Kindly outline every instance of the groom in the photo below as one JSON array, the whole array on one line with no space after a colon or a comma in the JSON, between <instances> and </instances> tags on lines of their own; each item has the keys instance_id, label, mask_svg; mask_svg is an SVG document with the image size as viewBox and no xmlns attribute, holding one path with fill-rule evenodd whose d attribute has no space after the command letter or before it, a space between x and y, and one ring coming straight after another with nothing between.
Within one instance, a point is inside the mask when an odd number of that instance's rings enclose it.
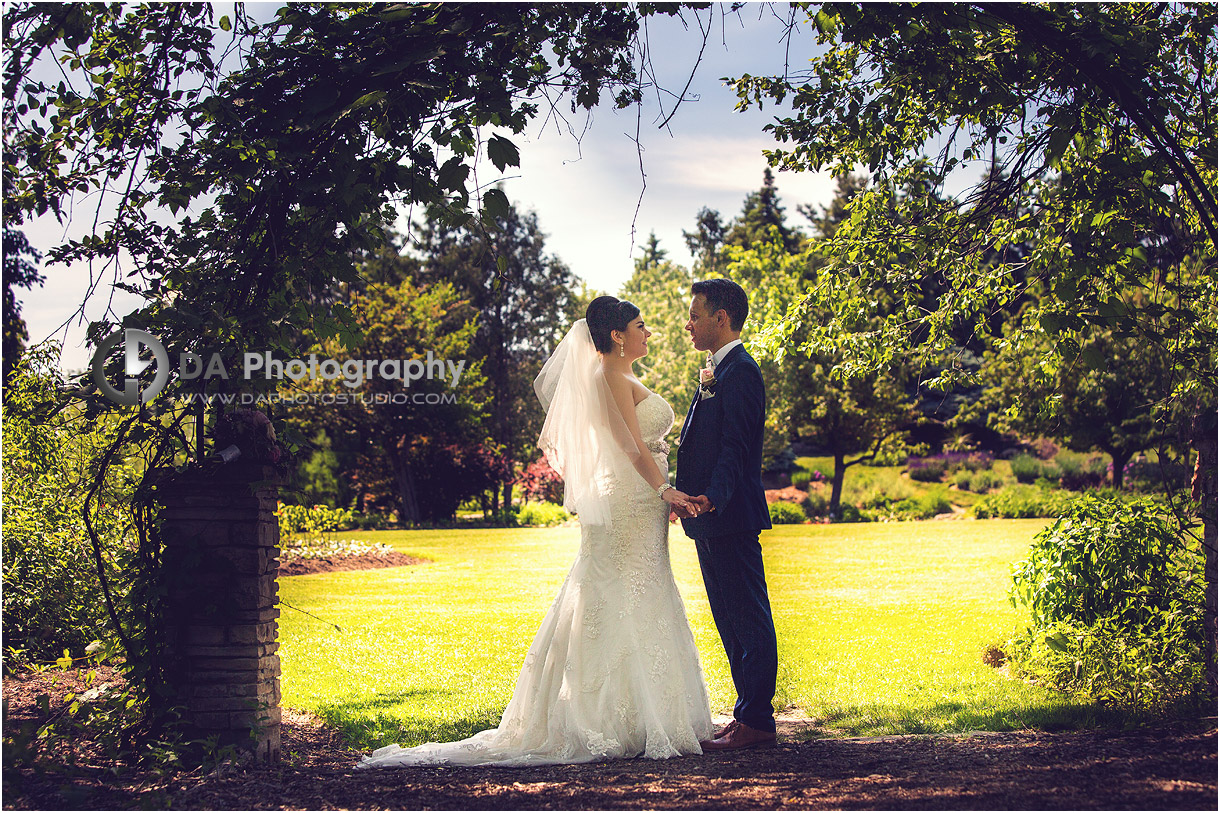
<instances>
[{"instance_id":1,"label":"groom","mask_svg":"<svg viewBox=\"0 0 1220 813\"><path fill-rule=\"evenodd\" d=\"M694 540L712 612L727 655L737 696L733 720L711 740L701 744L704 750L728 750L776 743L772 703L777 676L777 643L765 581L759 531L772 528L761 480L765 394L760 369L739 339L748 311L748 297L742 288L728 279L709 279L693 284L688 329L696 349L713 353L714 375L704 373L683 425L677 455L676 488L697 497L698 514L682 518L684 532Z\"/></svg>"}]
</instances>

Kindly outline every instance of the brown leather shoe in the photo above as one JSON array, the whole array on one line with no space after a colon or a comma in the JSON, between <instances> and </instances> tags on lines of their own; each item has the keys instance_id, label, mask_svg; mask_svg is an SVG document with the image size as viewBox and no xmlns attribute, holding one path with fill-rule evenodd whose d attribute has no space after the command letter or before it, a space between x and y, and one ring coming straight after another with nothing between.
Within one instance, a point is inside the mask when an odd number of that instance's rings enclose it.
<instances>
[{"instance_id":1,"label":"brown leather shoe","mask_svg":"<svg viewBox=\"0 0 1220 813\"><path fill-rule=\"evenodd\" d=\"M726 736L741 723L734 718L722 727L716 730L711 739L718 739Z\"/></svg>"},{"instance_id":2,"label":"brown leather shoe","mask_svg":"<svg viewBox=\"0 0 1220 813\"><path fill-rule=\"evenodd\" d=\"M738 724L734 727L730 726L728 731L722 736L701 745L704 751L720 751L741 749L755 747L765 747L777 745L776 734L772 732L767 732L754 729L743 723L733 721Z\"/></svg>"}]
</instances>

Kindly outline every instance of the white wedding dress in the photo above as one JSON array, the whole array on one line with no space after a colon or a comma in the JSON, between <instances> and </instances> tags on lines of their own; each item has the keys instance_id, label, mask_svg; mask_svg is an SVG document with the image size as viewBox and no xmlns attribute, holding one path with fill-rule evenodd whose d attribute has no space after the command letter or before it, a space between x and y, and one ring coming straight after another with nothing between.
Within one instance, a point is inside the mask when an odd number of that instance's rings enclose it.
<instances>
[{"instance_id":1,"label":"white wedding dress","mask_svg":"<svg viewBox=\"0 0 1220 813\"><path fill-rule=\"evenodd\" d=\"M638 474L633 480L610 483L611 528L582 525L580 552L527 653L513 695L498 726L462 741L405 748L393 744L376 750L356 767L363 768L427 765L492 765L510 767L578 763L641 755L656 759L702 753L699 743L713 734L709 700L691 629L672 573L668 550L668 508ZM673 425L674 413L664 399L654 392L635 406L641 434L663 474L668 469L664 437Z\"/></svg>"}]
</instances>

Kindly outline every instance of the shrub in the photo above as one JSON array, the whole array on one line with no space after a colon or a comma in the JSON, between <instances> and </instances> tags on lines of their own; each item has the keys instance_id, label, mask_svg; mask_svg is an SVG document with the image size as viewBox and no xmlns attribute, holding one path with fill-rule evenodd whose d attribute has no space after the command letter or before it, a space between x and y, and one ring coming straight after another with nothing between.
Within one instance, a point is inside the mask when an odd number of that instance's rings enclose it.
<instances>
[{"instance_id":1,"label":"shrub","mask_svg":"<svg viewBox=\"0 0 1220 813\"><path fill-rule=\"evenodd\" d=\"M1109 465L1103 458L1090 458L1082 463L1062 455L1055 460L1060 467L1059 483L1064 488L1075 491L1099 488L1106 482Z\"/></svg>"},{"instance_id":2,"label":"shrub","mask_svg":"<svg viewBox=\"0 0 1220 813\"><path fill-rule=\"evenodd\" d=\"M515 482L521 486L527 501L549 502L556 504L562 504L563 498L563 482L561 477L549 464L544 455L528 465L518 476Z\"/></svg>"},{"instance_id":3,"label":"shrub","mask_svg":"<svg viewBox=\"0 0 1220 813\"><path fill-rule=\"evenodd\" d=\"M777 501L769 504L768 509L772 524L796 524L803 523L806 519L805 511L799 506L787 501Z\"/></svg>"},{"instance_id":4,"label":"shrub","mask_svg":"<svg viewBox=\"0 0 1220 813\"><path fill-rule=\"evenodd\" d=\"M353 512L349 509L335 509L322 504L307 506L279 503L276 511L282 538L299 545L319 545L326 542L330 533L339 529L351 527Z\"/></svg>"},{"instance_id":5,"label":"shrub","mask_svg":"<svg viewBox=\"0 0 1220 813\"><path fill-rule=\"evenodd\" d=\"M894 504L892 509L893 518L906 520L921 519L929 519L939 514L951 512L951 506L943 487L935 488L924 494L916 497L905 499Z\"/></svg>"},{"instance_id":6,"label":"shrub","mask_svg":"<svg viewBox=\"0 0 1220 813\"><path fill-rule=\"evenodd\" d=\"M393 523L392 518L380 514L366 513L353 513L350 523L351 528L361 530L382 530L392 527Z\"/></svg>"},{"instance_id":7,"label":"shrub","mask_svg":"<svg viewBox=\"0 0 1220 813\"><path fill-rule=\"evenodd\" d=\"M1067 514L1036 536L1028 558L1014 569L1011 600L1030 608L1031 625L1011 646L1014 663L1022 672L1044 680L1059 689L1108 704L1135 709L1163 709L1182 699L1197 694L1203 685L1205 672L1203 605L1203 557L1197 547L1183 547L1172 524L1151 502L1089 497L1078 499Z\"/></svg>"},{"instance_id":8,"label":"shrub","mask_svg":"<svg viewBox=\"0 0 1220 813\"><path fill-rule=\"evenodd\" d=\"M847 523L874 521L875 517L870 512L862 511L854 505L844 504L840 508L840 515L837 521Z\"/></svg>"},{"instance_id":9,"label":"shrub","mask_svg":"<svg viewBox=\"0 0 1220 813\"><path fill-rule=\"evenodd\" d=\"M108 639L114 633L101 597L92 546L81 510L102 450L113 435L114 425L108 418L92 422L72 408L64 408L59 396L58 348L50 344L28 349L18 361L5 388L3 402L2 614L3 638L7 653L19 660L55 660L66 648L77 653L97 639ZM128 587L121 575L133 556L123 530L131 519L121 508L131 500L135 472L120 470L109 479L101 492L102 498L90 518L100 540L108 580L119 614L132 609L125 600Z\"/></svg>"},{"instance_id":10,"label":"shrub","mask_svg":"<svg viewBox=\"0 0 1220 813\"><path fill-rule=\"evenodd\" d=\"M948 468L947 462L939 458L909 458L907 464L909 476L913 479L923 482L940 482Z\"/></svg>"},{"instance_id":11,"label":"shrub","mask_svg":"<svg viewBox=\"0 0 1220 813\"><path fill-rule=\"evenodd\" d=\"M890 505L897 501L895 497L893 497L884 490L879 488L873 488L867 495L863 495L856 503L861 509L871 510L880 509L888 509Z\"/></svg>"},{"instance_id":12,"label":"shrub","mask_svg":"<svg viewBox=\"0 0 1220 813\"><path fill-rule=\"evenodd\" d=\"M1172 460L1150 461L1141 456L1126 466L1124 477L1127 487L1140 490L1159 492L1167 487L1182 488L1188 484L1191 472L1181 460Z\"/></svg>"},{"instance_id":13,"label":"shrub","mask_svg":"<svg viewBox=\"0 0 1220 813\"><path fill-rule=\"evenodd\" d=\"M562 506L548 502L537 502L527 501L516 510L516 522L522 526L550 526L559 525L572 519L572 515L565 511Z\"/></svg>"},{"instance_id":14,"label":"shrub","mask_svg":"<svg viewBox=\"0 0 1220 813\"><path fill-rule=\"evenodd\" d=\"M820 518L827 515L829 508L829 501L821 491L810 491L801 504L803 510L807 517L814 519Z\"/></svg>"},{"instance_id":15,"label":"shrub","mask_svg":"<svg viewBox=\"0 0 1220 813\"><path fill-rule=\"evenodd\" d=\"M1055 623L1039 629L1027 629L1008 643L1008 648L1014 674L1033 679L1078 698L1128 710L1161 712L1196 696L1206 678L1205 659L1198 645L1185 639L1180 618L1168 618L1162 634L1152 636L1136 635L1107 619L1089 627Z\"/></svg>"},{"instance_id":16,"label":"shrub","mask_svg":"<svg viewBox=\"0 0 1220 813\"><path fill-rule=\"evenodd\" d=\"M1043 460L1051 460L1059 453L1060 449L1054 442L1048 439L1039 439L1032 444L1032 452L1039 458Z\"/></svg>"},{"instance_id":17,"label":"shrub","mask_svg":"<svg viewBox=\"0 0 1220 813\"><path fill-rule=\"evenodd\" d=\"M977 501L970 509L972 515L977 518L1027 518L1059 516L1067 511L1073 499L1072 495L1048 489L1027 485L1006 486L1000 491L988 494Z\"/></svg>"},{"instance_id":18,"label":"shrub","mask_svg":"<svg viewBox=\"0 0 1220 813\"><path fill-rule=\"evenodd\" d=\"M982 471L974 474L967 489L977 493L985 494L995 488L1000 487L1003 483L1002 477L990 471Z\"/></svg>"},{"instance_id":19,"label":"shrub","mask_svg":"<svg viewBox=\"0 0 1220 813\"><path fill-rule=\"evenodd\" d=\"M1047 467L1043 463L1033 456L1023 454L1015 457L1010 461L1011 470L1018 483L1027 484L1033 483L1039 478L1044 476L1047 472Z\"/></svg>"},{"instance_id":20,"label":"shrub","mask_svg":"<svg viewBox=\"0 0 1220 813\"><path fill-rule=\"evenodd\" d=\"M973 478L972 474L967 471L959 471L954 476L953 481L958 489L966 491L971 490L971 486Z\"/></svg>"},{"instance_id":21,"label":"shrub","mask_svg":"<svg viewBox=\"0 0 1220 813\"><path fill-rule=\"evenodd\" d=\"M791 475L791 485L799 489L804 490L808 488L812 478L810 472L803 470L798 470Z\"/></svg>"},{"instance_id":22,"label":"shrub","mask_svg":"<svg viewBox=\"0 0 1220 813\"><path fill-rule=\"evenodd\" d=\"M949 452L945 456L951 470L966 470L972 472L978 472L990 469L994 462L994 458L990 453L981 451L973 452Z\"/></svg>"}]
</instances>

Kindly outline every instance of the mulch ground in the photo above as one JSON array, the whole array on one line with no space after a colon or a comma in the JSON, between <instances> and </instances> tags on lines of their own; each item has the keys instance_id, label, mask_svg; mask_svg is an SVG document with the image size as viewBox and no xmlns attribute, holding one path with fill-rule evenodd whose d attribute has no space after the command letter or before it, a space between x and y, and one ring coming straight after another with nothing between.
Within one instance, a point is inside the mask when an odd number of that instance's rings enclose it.
<instances>
[{"instance_id":1,"label":"mulch ground","mask_svg":"<svg viewBox=\"0 0 1220 813\"><path fill-rule=\"evenodd\" d=\"M35 767L14 764L6 744L3 809L210 809L227 810L306 809L506 810L511 809L1103 809L1217 810L1217 735L1215 718L1131 731L1099 730L1057 732L1027 731L962 735L800 740L802 720L782 719L778 747L658 761L638 759L583 765L520 769L468 768L419 768L355 771L359 755L316 717L284 709L280 763L270 766L224 764L218 769L164 774L152 769L115 765L87 741L72 741L74 768L60 752ZM35 725L62 711L64 693L86 689L83 670L5 675L6 737L23 725ZM123 678L107 667L99 667L94 683L121 684ZM37 696L50 695L49 710L39 710Z\"/></svg>"},{"instance_id":2,"label":"mulch ground","mask_svg":"<svg viewBox=\"0 0 1220 813\"><path fill-rule=\"evenodd\" d=\"M74 741L75 768L62 768L64 759L51 759L43 768L13 767L6 758L3 805L5 809L73 810L90 809L439 809L825 809L1217 809L1217 736L1214 720L1133 731L1017 732L796 741L799 720L781 722L781 744L775 748L660 761L622 760L596 764L522 769L462 768L420 768L354 771L359 755L315 717L285 709L282 727L281 763L274 766L224 765L218 770L163 775L154 770L115 766L92 751L88 742ZM11 675L3 680L9 727L46 719L34 700L40 692L51 695L50 715L60 711L64 693L85 689L80 672ZM102 666L95 682L121 683L121 678Z\"/></svg>"}]
</instances>

